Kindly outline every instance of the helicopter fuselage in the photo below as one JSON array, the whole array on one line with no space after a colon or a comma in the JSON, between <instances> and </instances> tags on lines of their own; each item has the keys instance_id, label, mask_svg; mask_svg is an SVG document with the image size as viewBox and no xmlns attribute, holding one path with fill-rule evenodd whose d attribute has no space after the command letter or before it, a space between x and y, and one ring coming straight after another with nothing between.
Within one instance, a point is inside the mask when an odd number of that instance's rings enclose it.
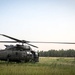
<instances>
[{"instance_id":1,"label":"helicopter fuselage","mask_svg":"<svg viewBox=\"0 0 75 75\"><path fill-rule=\"evenodd\" d=\"M34 50L23 48L21 47L23 46L15 46L17 47L11 46L6 47L4 50L0 50L0 60L8 61L12 61L21 62L21 61L26 62L32 62L30 61L38 62L39 60L38 53L33 51Z\"/></svg>"}]
</instances>

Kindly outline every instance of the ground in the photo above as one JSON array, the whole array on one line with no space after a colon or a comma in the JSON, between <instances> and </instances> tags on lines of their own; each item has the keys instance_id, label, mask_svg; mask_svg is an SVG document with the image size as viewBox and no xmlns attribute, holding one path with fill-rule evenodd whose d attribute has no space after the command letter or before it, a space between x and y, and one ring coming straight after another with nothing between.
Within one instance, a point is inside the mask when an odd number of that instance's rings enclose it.
<instances>
[{"instance_id":1,"label":"ground","mask_svg":"<svg viewBox=\"0 0 75 75\"><path fill-rule=\"evenodd\" d=\"M67 57L69 58L65 57L40 57L39 62L35 63L18 63L12 62L8 63L3 61L0 61L0 75L75 75L75 58Z\"/></svg>"}]
</instances>

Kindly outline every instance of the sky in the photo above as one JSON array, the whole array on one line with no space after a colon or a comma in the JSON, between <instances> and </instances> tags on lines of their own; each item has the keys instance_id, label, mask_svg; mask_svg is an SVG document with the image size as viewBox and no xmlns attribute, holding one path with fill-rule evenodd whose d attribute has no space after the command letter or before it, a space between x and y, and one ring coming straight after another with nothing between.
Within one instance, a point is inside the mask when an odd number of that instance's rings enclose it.
<instances>
[{"instance_id":1,"label":"sky","mask_svg":"<svg viewBox=\"0 0 75 75\"><path fill-rule=\"evenodd\" d=\"M74 34L75 30L75 0L0 0L0 34L5 34L16 38L21 39L32 41L40 41L57 42L75 42L75 32ZM54 44L42 44L32 43L40 48L39 49L39 50L43 50L58 49L75 49L75 45ZM4 37L0 36L0 40L10 40ZM1 48L5 47L3 45L5 44L0 43L0 48Z\"/></svg>"}]
</instances>

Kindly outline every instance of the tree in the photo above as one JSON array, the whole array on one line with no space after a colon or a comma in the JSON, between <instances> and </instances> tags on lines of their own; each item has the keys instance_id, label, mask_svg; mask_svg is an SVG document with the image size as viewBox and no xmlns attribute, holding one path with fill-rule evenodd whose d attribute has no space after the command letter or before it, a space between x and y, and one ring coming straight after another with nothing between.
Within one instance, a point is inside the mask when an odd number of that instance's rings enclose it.
<instances>
[{"instance_id":1,"label":"tree","mask_svg":"<svg viewBox=\"0 0 75 75\"><path fill-rule=\"evenodd\" d=\"M42 51L39 52L39 56L46 57L75 57L75 50L71 49L67 50L60 49L62 50L54 50Z\"/></svg>"}]
</instances>

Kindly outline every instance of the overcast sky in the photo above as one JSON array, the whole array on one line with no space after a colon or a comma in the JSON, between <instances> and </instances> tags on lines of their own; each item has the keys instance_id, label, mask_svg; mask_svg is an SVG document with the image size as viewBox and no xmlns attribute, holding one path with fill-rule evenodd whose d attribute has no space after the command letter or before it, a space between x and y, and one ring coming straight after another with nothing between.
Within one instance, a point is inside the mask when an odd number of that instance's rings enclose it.
<instances>
[{"instance_id":1,"label":"overcast sky","mask_svg":"<svg viewBox=\"0 0 75 75\"><path fill-rule=\"evenodd\" d=\"M55 41L61 42L59 41L64 42L75 42L75 0L0 0L0 33L6 34L13 37L20 39L30 40L33 41L46 41L57 42ZM38 46L40 50L58 49L67 49L72 48L70 49L75 49L75 45L67 45L51 44L39 44L33 43L33 44ZM0 35L0 39L3 40L7 40L7 38L5 38L1 36ZM4 44L0 44L0 48L2 48Z\"/></svg>"}]
</instances>

